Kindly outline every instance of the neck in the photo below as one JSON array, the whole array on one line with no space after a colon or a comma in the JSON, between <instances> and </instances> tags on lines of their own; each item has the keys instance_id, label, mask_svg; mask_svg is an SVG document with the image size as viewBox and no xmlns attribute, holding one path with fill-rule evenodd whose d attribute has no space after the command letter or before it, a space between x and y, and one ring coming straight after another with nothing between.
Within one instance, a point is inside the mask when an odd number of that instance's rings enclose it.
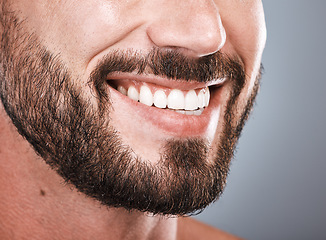
<instances>
[{"instance_id":1,"label":"neck","mask_svg":"<svg viewBox=\"0 0 326 240\"><path fill-rule=\"evenodd\" d=\"M152 216L136 211L129 212L123 209L111 208L106 207L94 200L77 191L74 187L64 183L63 179L42 160L35 152L26 140L21 137L1 107L0 112L0 235L4 239L127 239L176 239L177 227L177 219L158 216Z\"/></svg>"}]
</instances>

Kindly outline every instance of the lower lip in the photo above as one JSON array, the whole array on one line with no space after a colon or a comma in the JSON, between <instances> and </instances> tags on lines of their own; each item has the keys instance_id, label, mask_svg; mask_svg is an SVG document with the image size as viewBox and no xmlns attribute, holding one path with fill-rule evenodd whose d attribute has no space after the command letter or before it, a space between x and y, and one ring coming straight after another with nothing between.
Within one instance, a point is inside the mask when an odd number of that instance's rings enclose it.
<instances>
[{"instance_id":1,"label":"lower lip","mask_svg":"<svg viewBox=\"0 0 326 240\"><path fill-rule=\"evenodd\" d=\"M148 122L165 133L172 136L181 137L186 137L203 136L209 131L212 126L217 125L218 120L219 116L220 98L220 93L223 87L215 88L211 93L211 97L209 107L205 108L202 114L198 116L181 114L167 109L162 109L151 106L151 107L141 103L133 100L122 94L110 86L111 97L114 93L114 97L120 102L125 102L130 108L130 112L131 116L136 116L133 114L136 114L142 118L146 122Z\"/></svg>"}]
</instances>

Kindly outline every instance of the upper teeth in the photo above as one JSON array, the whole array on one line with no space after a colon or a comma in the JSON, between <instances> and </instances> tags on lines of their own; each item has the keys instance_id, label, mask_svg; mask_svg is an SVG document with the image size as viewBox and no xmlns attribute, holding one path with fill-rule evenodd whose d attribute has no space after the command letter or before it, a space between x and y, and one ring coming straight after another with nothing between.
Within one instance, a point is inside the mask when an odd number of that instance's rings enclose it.
<instances>
[{"instance_id":1,"label":"upper teeth","mask_svg":"<svg viewBox=\"0 0 326 240\"><path fill-rule=\"evenodd\" d=\"M159 108L166 108L178 110L186 110L191 111L203 108L209 106L210 94L208 87L200 90L197 95L196 90L190 90L185 92L178 89L172 89L167 96L166 92L160 89L154 91L154 95L149 87L145 85L141 85L139 92L135 86L129 86L127 90L124 86L118 86L117 90L121 93L136 101L138 101L146 105L151 106L153 105Z\"/></svg>"}]
</instances>

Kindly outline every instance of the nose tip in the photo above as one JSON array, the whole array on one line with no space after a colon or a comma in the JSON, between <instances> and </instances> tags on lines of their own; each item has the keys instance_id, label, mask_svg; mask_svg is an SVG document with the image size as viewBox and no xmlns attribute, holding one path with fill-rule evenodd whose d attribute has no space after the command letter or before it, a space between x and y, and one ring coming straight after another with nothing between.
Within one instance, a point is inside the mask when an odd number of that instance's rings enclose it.
<instances>
[{"instance_id":1,"label":"nose tip","mask_svg":"<svg viewBox=\"0 0 326 240\"><path fill-rule=\"evenodd\" d=\"M214 19L207 19L206 23L202 24L199 29L193 29L193 32L189 36L193 35L193 37L188 40L188 48L195 52L200 56L208 55L218 51L224 46L226 39L226 32L222 23L221 19L218 14Z\"/></svg>"},{"instance_id":2,"label":"nose tip","mask_svg":"<svg viewBox=\"0 0 326 240\"><path fill-rule=\"evenodd\" d=\"M167 13L163 11L158 11L158 17L147 27L147 35L156 46L163 48L176 48L183 49L190 52L194 55L199 57L211 54L220 50L224 46L226 39L226 33L220 16L216 6L210 6L210 4L202 4L202 1L196 0L199 4L181 8L175 8Z\"/></svg>"}]
</instances>

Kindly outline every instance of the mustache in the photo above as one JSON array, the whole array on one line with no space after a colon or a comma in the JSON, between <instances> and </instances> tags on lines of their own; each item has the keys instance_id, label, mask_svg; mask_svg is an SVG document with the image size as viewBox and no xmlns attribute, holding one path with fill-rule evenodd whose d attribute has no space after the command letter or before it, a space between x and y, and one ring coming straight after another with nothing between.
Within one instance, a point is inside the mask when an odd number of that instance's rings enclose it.
<instances>
[{"instance_id":1,"label":"mustache","mask_svg":"<svg viewBox=\"0 0 326 240\"><path fill-rule=\"evenodd\" d=\"M238 88L242 88L245 82L245 72L243 64L240 58L236 56L228 56L227 54L220 52L198 58L191 58L174 49L165 50L160 48L154 48L146 54L131 49L125 50L115 50L103 57L102 59L97 65L90 75L89 83L94 84L96 90L100 98L107 97L105 91L104 85L107 81L108 75L115 72L125 73L146 74L151 74L172 80L179 81L188 81L205 83L220 78L226 78L232 81L234 81Z\"/></svg>"}]
</instances>

